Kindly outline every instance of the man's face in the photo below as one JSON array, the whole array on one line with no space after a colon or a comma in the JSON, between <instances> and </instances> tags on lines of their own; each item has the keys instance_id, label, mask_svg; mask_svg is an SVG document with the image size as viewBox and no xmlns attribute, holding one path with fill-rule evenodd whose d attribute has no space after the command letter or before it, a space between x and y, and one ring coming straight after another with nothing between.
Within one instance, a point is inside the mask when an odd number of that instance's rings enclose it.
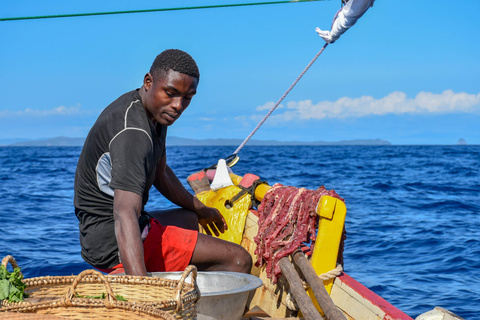
<instances>
[{"instance_id":1,"label":"man's face","mask_svg":"<svg viewBox=\"0 0 480 320\"><path fill-rule=\"evenodd\" d=\"M149 73L144 77L144 87L146 91L142 98L148 116L154 123L157 122L168 127L174 123L188 106L196 92L198 81L196 78L171 70L169 70L166 75L153 80L153 76Z\"/></svg>"}]
</instances>

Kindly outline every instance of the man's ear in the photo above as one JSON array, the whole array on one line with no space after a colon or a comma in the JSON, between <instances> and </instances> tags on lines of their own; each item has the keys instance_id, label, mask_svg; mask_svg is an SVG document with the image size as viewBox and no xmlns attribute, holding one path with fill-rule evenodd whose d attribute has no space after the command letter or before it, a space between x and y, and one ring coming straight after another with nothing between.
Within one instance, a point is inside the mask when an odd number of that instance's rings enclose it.
<instances>
[{"instance_id":1,"label":"man's ear","mask_svg":"<svg viewBox=\"0 0 480 320\"><path fill-rule=\"evenodd\" d=\"M153 83L153 75L152 77L151 73L147 73L144 77L143 85L146 91L150 90L151 87Z\"/></svg>"}]
</instances>

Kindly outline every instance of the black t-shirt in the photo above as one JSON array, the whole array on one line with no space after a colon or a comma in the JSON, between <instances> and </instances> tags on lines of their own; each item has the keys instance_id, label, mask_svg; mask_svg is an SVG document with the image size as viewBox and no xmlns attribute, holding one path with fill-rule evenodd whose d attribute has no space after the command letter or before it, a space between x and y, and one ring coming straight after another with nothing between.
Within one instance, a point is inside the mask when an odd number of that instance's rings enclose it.
<instances>
[{"instance_id":1,"label":"black t-shirt","mask_svg":"<svg viewBox=\"0 0 480 320\"><path fill-rule=\"evenodd\" d=\"M79 221L81 253L85 261L96 267L107 269L119 263L118 250L115 234L113 212L113 201L114 189L119 189L136 193L143 197L143 207L147 203L150 189L154 181L157 163L165 153L165 142L167 127L159 125L155 126L148 118L137 89L123 95L111 104L103 111L90 131L86 140L78 162L75 177L75 192L74 197L75 213Z\"/></svg>"}]
</instances>

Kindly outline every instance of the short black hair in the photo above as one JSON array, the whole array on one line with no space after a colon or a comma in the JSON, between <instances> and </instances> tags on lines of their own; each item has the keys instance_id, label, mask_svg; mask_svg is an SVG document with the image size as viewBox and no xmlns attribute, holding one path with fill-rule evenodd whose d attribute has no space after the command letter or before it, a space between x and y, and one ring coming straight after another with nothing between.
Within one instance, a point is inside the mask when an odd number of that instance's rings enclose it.
<instances>
[{"instance_id":1,"label":"short black hair","mask_svg":"<svg viewBox=\"0 0 480 320\"><path fill-rule=\"evenodd\" d=\"M199 80L200 75L199 70L195 61L189 54L183 51L176 49L168 49L159 54L155 59L150 69L150 73L151 73L154 79L158 77L162 77L169 70L171 70L179 72L195 78Z\"/></svg>"}]
</instances>

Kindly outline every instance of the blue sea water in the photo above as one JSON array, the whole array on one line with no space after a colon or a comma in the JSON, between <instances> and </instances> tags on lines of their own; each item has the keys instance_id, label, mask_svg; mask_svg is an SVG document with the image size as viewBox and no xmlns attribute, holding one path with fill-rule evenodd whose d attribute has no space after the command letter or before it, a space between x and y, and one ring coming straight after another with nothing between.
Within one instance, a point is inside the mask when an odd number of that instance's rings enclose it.
<instances>
[{"instance_id":1,"label":"blue sea water","mask_svg":"<svg viewBox=\"0 0 480 320\"><path fill-rule=\"evenodd\" d=\"M480 146L339 146L247 147L240 152L241 161L233 168L236 174L254 173L271 184L277 183L314 189L321 185L334 190L345 199L347 210L346 226L348 234L345 250L345 269L348 274L412 317L441 306L467 319L480 319ZM89 267L80 256L77 221L73 212L73 184L76 165L81 147L0 147L0 259L10 253L15 257L26 277L75 274ZM226 157L234 150L230 147L167 147L169 164L189 189L185 179L190 174L215 163L221 157ZM170 203L153 190L147 209L174 207Z\"/></svg>"}]
</instances>

